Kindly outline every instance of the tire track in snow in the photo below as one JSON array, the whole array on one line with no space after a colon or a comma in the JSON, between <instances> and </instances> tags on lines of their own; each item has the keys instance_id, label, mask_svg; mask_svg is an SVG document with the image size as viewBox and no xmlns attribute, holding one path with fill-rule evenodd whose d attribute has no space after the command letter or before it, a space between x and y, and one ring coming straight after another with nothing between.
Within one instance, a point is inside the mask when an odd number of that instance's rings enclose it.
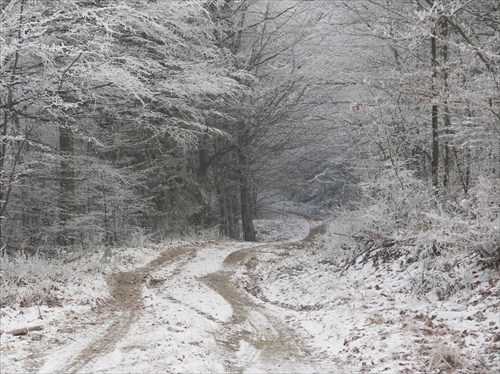
<instances>
[{"instance_id":1,"label":"tire track in snow","mask_svg":"<svg viewBox=\"0 0 500 374\"><path fill-rule=\"evenodd\" d=\"M198 279L213 289L227 301L233 310L231 321L221 324L226 336L222 339L218 338L218 342L231 357L225 359L228 370L232 372L242 372L246 369L251 369L254 364L262 365L271 372L299 372L308 371L317 372L308 356L311 354L302 342L302 338L265 309L265 305L260 305L252 301L246 292L231 284L231 277L236 268L250 255L254 255L261 251L275 250L288 244L282 243L253 245L242 250L235 250L225 257L221 269ZM168 264L177 261L181 262L174 272L175 277L182 278L185 264L196 257L203 244L192 245L164 251L159 257L143 267L132 271L113 274L108 281L112 296L112 300L105 309L104 318L112 321L106 331L71 358L58 373L74 373L79 372L98 358L112 352L118 343L125 338L131 326L141 315L144 306L141 299L142 282L155 271ZM193 310L203 317L210 315L195 307Z\"/></svg>"},{"instance_id":2,"label":"tire track in snow","mask_svg":"<svg viewBox=\"0 0 500 374\"><path fill-rule=\"evenodd\" d=\"M268 250L284 246L280 245L260 245L233 252L224 260L223 268L202 278L203 282L220 294L232 306L233 312L232 319L223 325L223 336L218 338L218 343L228 352L230 357L225 362L228 372L235 372L242 373L246 371L265 370L269 372L302 372L306 371L317 372L309 350L303 342L303 338L289 328L281 321L276 318L262 305L252 301L246 293L232 284L232 276L236 268L241 265L248 257L257 253L256 249L264 248Z\"/></svg>"},{"instance_id":3,"label":"tire track in snow","mask_svg":"<svg viewBox=\"0 0 500 374\"><path fill-rule=\"evenodd\" d=\"M108 282L111 292L112 300L107 307L106 318L113 321L104 334L93 341L89 344L68 362L58 373L75 373L79 371L96 358L112 351L118 342L124 338L133 322L137 320L143 307L141 299L141 290L143 281L150 273L159 268L180 258L186 261L195 256L200 245L180 247L165 251L157 258L144 267L128 272L117 273L112 275Z\"/></svg>"}]
</instances>

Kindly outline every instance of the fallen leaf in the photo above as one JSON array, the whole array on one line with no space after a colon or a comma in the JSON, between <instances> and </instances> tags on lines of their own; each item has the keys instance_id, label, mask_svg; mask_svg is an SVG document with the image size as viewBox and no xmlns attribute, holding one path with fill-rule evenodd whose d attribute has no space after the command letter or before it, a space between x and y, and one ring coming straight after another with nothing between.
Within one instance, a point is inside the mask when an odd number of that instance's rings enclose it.
<instances>
[{"instance_id":1,"label":"fallen leaf","mask_svg":"<svg viewBox=\"0 0 500 374\"><path fill-rule=\"evenodd\" d=\"M424 335L430 336L435 334L429 329L424 329L420 330L424 333Z\"/></svg>"}]
</instances>

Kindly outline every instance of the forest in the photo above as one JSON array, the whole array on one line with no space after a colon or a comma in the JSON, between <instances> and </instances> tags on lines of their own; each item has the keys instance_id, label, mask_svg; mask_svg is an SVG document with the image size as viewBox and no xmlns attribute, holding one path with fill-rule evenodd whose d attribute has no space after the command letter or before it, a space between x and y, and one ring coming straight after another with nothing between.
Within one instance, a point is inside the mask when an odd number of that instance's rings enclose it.
<instances>
[{"instance_id":1,"label":"forest","mask_svg":"<svg viewBox=\"0 0 500 374\"><path fill-rule=\"evenodd\" d=\"M63 305L63 296L53 296L86 271L97 279L113 261L126 261L116 254L134 248L127 258L151 259L149 250L182 240L180 255L197 263L186 243L208 237L223 246L227 258L202 257L228 267L232 254L247 251L238 260L248 279L236 272L231 280L202 273L188 273L225 298L225 284L235 282L249 293L233 304L259 310L248 294L266 303L273 298L259 282L282 282L268 277L273 272L293 279L304 271L307 289L321 267L329 277L340 277L369 262L377 271L381 263L406 264L412 298L434 292L441 302L463 292L482 289L483 281L492 299L499 295L500 231L500 2L493 0L8 0L1 2L0 31L0 309L16 304L25 307ZM284 232L303 232L286 220L293 216L318 225L294 245L314 252L308 257L301 252L293 256L296 265L271 267L282 258L249 257L251 252L267 245L268 250L281 253L279 245L266 242L277 217ZM425 373L440 367L465 370L466 363L441 351L436 356L427 355ZM294 304L296 288L289 298L274 303L295 311L322 311L320 297L309 305ZM105 286L109 296L89 296L92 308L109 297L119 303L118 287ZM226 366L195 366L195 371L244 371L237 363ZM486 372L499 362L484 359L471 369ZM491 320L488 341L498 342L500 337ZM158 272L161 256L144 269ZM96 255L100 259L92 266L73 261L93 261ZM138 273L130 274L130 284L137 284ZM195 295L178 297L193 304ZM190 369L172 366L173 373ZM263 348L263 357L274 356ZM500 307L491 300L489 309Z\"/></svg>"},{"instance_id":2,"label":"forest","mask_svg":"<svg viewBox=\"0 0 500 374\"><path fill-rule=\"evenodd\" d=\"M500 104L499 93L499 3L490 0L312 1L26 1L6 1L2 7L0 192L1 242L5 251L70 246L87 249L96 244L120 245L139 233L159 240L179 232L217 226L223 235L255 242L254 217L278 200L308 205L305 210L331 212L361 204L377 206L376 229L380 235L390 235L392 230L447 226L447 237L433 238L446 244L478 248L491 256L499 243L493 240L498 214Z\"/></svg>"}]
</instances>

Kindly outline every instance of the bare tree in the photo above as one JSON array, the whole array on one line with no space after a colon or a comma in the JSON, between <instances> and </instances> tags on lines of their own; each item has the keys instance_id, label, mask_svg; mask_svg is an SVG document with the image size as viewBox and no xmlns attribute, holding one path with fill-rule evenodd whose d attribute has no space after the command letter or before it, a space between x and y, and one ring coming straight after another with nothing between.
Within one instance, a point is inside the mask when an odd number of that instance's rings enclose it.
<instances>
[{"instance_id":1,"label":"bare tree","mask_svg":"<svg viewBox=\"0 0 500 374\"><path fill-rule=\"evenodd\" d=\"M222 132L206 124L205 115L214 100L240 95L241 86L232 74L223 51L216 46L212 36L213 23L199 3L134 1L126 2L76 3L72 1L40 2L13 0L4 4L1 19L2 25L1 76L2 93L1 186L1 209L3 225L10 220L9 230L17 231L15 221L20 204L10 204L13 194L17 196L23 187L25 200L36 201L29 209L52 204L43 225L48 231L37 234L39 241L58 230L61 243L72 244L89 223L93 214L95 226L109 227L111 218L117 223L104 189L121 184L120 191L133 190L139 183L132 180L130 160L124 159L133 152L123 152L125 144L133 145L135 141L162 144L160 152L182 153L182 149L196 146L200 134L207 133L211 136ZM151 200L150 191L137 189L147 195L136 195L137 206ZM128 205L129 193L124 193L116 203L122 207ZM151 167L144 159L133 161ZM19 241L22 234L16 233L12 238ZM48 218L54 212L59 219ZM101 197L97 204L96 195Z\"/></svg>"}]
</instances>

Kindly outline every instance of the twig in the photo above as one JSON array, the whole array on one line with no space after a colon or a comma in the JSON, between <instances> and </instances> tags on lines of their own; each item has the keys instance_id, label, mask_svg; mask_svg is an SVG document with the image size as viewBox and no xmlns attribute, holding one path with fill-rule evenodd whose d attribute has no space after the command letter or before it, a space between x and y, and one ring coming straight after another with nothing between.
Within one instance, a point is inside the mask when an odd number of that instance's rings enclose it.
<instances>
[{"instance_id":1,"label":"twig","mask_svg":"<svg viewBox=\"0 0 500 374\"><path fill-rule=\"evenodd\" d=\"M33 331L39 331L43 329L43 326L39 325L35 326L33 326L21 328L3 332L3 333L10 334L16 336L25 335Z\"/></svg>"},{"instance_id":2,"label":"twig","mask_svg":"<svg viewBox=\"0 0 500 374\"><path fill-rule=\"evenodd\" d=\"M356 255L353 259L348 262L346 268L342 271L346 271L348 270L350 266L354 265L356 262L357 258L372 250L374 246L374 241L371 241L370 245L364 250ZM378 249L380 247L378 247L374 249Z\"/></svg>"},{"instance_id":3,"label":"twig","mask_svg":"<svg viewBox=\"0 0 500 374\"><path fill-rule=\"evenodd\" d=\"M360 236L356 236L355 234L357 233L353 234L347 234L339 233L330 231L328 232L334 235L349 237L353 238L353 239L357 240L363 238Z\"/></svg>"}]
</instances>

